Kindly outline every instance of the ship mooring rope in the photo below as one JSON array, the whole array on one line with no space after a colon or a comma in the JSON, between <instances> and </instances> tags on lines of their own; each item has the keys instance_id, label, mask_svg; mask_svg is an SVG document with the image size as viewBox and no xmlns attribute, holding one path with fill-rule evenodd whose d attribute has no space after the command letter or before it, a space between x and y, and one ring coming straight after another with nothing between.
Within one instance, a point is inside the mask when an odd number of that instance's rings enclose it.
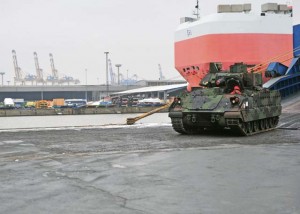
<instances>
[{"instance_id":1,"label":"ship mooring rope","mask_svg":"<svg viewBox=\"0 0 300 214\"><path fill-rule=\"evenodd\" d=\"M282 63L290 60L294 57L290 57L287 59L282 59L285 55L286 56L287 56L291 54L296 51L298 51L300 50L300 46L299 46L295 48L291 51L289 51L274 57L270 59L268 59L268 60L253 67L249 68L248 67L248 72L259 73L263 71L270 63L270 62L280 59L281 59L283 60L279 60L280 63Z\"/></svg>"}]
</instances>

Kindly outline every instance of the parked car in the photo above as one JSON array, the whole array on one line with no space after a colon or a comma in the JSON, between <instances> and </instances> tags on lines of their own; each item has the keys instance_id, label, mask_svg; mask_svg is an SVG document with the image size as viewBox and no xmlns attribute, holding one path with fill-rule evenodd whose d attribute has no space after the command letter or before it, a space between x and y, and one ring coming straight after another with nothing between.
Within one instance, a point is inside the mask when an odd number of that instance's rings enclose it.
<instances>
[{"instance_id":1,"label":"parked car","mask_svg":"<svg viewBox=\"0 0 300 214\"><path fill-rule=\"evenodd\" d=\"M65 99L65 105L69 107L77 108L86 107L87 103L87 100L83 99Z\"/></svg>"}]
</instances>

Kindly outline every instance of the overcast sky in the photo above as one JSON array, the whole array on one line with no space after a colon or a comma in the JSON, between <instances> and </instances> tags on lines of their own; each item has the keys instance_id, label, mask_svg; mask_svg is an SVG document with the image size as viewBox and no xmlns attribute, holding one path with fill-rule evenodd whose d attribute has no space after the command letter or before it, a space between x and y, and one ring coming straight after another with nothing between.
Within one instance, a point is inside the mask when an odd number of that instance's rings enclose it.
<instances>
[{"instance_id":1,"label":"overcast sky","mask_svg":"<svg viewBox=\"0 0 300 214\"><path fill-rule=\"evenodd\" d=\"M87 84L106 83L105 64L105 51L110 51L109 57L114 65L118 63L123 64L120 70L126 78L127 69L130 77L136 74L139 79L148 79L155 80L159 79L158 64L161 64L164 75L168 80L179 76L174 67L174 52L173 48L174 38L174 33L182 16L191 16L197 0L0 0L0 24L1 28L0 35L0 72L5 72L4 79L6 85L6 80L13 82L14 72L11 50L16 50L19 64L24 74L35 74L33 55L34 50L38 54L40 65L44 72L44 76L51 74L49 53L53 53L55 65L60 75L69 75L79 79L83 85L86 81L85 69L87 69ZM200 0L201 16L216 12L216 4L252 3L254 8L265 2L275 2L268 0ZM284 0L277 0L282 3L291 2ZM113 67L115 73L117 68Z\"/></svg>"}]
</instances>

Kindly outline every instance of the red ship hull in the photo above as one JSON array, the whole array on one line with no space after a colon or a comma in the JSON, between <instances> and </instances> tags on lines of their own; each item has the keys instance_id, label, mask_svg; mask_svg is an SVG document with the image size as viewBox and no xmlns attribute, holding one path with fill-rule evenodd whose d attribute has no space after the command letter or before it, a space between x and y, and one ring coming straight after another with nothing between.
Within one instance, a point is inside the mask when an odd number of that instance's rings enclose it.
<instances>
[{"instance_id":1,"label":"red ship hull","mask_svg":"<svg viewBox=\"0 0 300 214\"><path fill-rule=\"evenodd\" d=\"M282 56L280 60L287 64L289 59L292 57L292 34L216 34L214 35L205 35L181 41L175 42L175 67L188 82L193 87L199 86L199 82L208 72L210 62L221 62L224 70L229 69L229 66L237 62L243 62L247 64L254 65L270 61L273 57Z\"/></svg>"}]
</instances>

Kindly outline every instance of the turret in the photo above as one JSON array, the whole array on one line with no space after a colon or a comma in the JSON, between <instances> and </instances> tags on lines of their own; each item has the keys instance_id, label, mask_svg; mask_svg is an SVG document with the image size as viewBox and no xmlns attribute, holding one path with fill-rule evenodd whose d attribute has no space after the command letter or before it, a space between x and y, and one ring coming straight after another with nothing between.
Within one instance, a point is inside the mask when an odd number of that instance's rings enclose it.
<instances>
[{"instance_id":1,"label":"turret","mask_svg":"<svg viewBox=\"0 0 300 214\"><path fill-rule=\"evenodd\" d=\"M236 64L230 66L230 70L228 71L221 71L221 63L210 63L210 72L204 77L200 83L200 86L209 87L220 87L225 88L225 91L229 91L228 92L233 90L234 86L238 85L241 89L246 88L261 87L262 85L262 74L260 73L252 73L254 72L249 73L247 70L247 65L243 63L234 63Z\"/></svg>"}]
</instances>

